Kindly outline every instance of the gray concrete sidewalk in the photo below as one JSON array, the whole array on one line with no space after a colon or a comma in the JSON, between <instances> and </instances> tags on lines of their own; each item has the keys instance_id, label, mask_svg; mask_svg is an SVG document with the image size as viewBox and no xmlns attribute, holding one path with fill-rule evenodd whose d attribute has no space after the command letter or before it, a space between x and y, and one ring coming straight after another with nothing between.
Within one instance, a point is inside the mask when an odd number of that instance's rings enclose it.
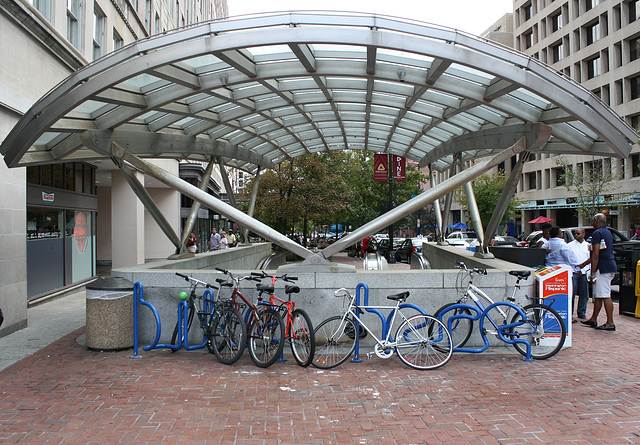
<instances>
[{"instance_id":1,"label":"gray concrete sidewalk","mask_svg":"<svg viewBox=\"0 0 640 445\"><path fill-rule=\"evenodd\" d=\"M45 302L29 308L27 312L28 322L28 327L4 337L0 338L0 371L23 359L28 357L68 334L84 326L86 321L85 312L86 303L85 299L86 293L83 289L72 294Z\"/></svg>"}]
</instances>

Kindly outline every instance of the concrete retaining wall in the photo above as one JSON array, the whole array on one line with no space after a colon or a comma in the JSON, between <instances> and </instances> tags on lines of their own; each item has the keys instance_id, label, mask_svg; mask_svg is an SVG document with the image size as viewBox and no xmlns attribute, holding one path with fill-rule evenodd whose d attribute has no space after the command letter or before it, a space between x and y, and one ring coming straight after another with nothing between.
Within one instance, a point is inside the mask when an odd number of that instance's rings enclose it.
<instances>
[{"instance_id":1,"label":"concrete retaining wall","mask_svg":"<svg viewBox=\"0 0 640 445\"><path fill-rule=\"evenodd\" d=\"M523 267L495 259L475 259L472 253L457 248L428 245L425 252L432 264L451 264L450 269L361 271L349 273L321 272L305 272L302 266L299 271L287 269L287 274L299 276L297 283L301 289L301 293L295 295L296 306L306 309L315 325L330 316L340 314L343 310L343 299L334 297L334 290L343 287L353 294L358 283L365 283L369 288L369 304L386 305L390 302L385 297L406 290L412 292L407 302L423 307L428 313L433 313L444 304L454 302L460 294L456 287L461 285L459 271L452 268L456 261L464 261L470 267L488 267L488 276L475 276L474 283L487 292L495 301L503 300L510 294L515 278L507 274L509 270L527 270ZM157 267L141 267L113 270L113 274L143 285L145 300L153 304L159 313L162 325L161 342L169 342L177 318L178 292L189 290L184 279L176 276L175 272L187 274L206 282L215 283L215 279L222 276L210 267L203 267L197 254L192 265L189 261L182 262L180 267L175 267L176 262L171 262L173 267L164 269ZM150 344L155 337L156 327L150 309L141 306L139 318L140 322L140 346ZM242 282L241 290L250 301L256 301L255 282ZM531 277L518 292L517 299L535 293ZM227 265L234 273L241 276L250 274L255 268L233 268ZM194 327L190 342L202 341L202 333ZM371 314L372 325L379 325L375 315ZM277 288L282 289L285 283L278 281ZM473 345L478 343L479 338L472 340ZM223 290L229 295L229 289Z\"/></svg>"}]
</instances>

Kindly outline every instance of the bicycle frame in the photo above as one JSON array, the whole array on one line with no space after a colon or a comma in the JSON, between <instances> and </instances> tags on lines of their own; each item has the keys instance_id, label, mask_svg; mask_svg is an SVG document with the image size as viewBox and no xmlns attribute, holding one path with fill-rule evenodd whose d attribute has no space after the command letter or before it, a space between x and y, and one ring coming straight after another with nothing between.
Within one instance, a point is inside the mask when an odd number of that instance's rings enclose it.
<instances>
[{"instance_id":1,"label":"bicycle frame","mask_svg":"<svg viewBox=\"0 0 640 445\"><path fill-rule=\"evenodd\" d=\"M418 306L412 304L404 303L398 300L395 306L374 306L368 304L369 292L368 286L361 282L356 288L356 293L352 297L346 289L339 289L336 294L341 291L350 298L349 306L342 316L340 329L344 329L343 324L346 318L351 315L354 319L356 327L356 342L355 355L351 362L357 363L362 361L359 354L360 324L375 341L377 346L382 347L384 351L395 346L395 341L390 341L391 329L399 312L403 322L409 319L398 309L411 308L416 310L423 315L427 315L425 311ZM381 338L378 338L360 317L364 310L368 312L374 313L378 315L382 324L382 333ZM368 357L373 353L382 358L389 358L392 354L379 354L375 351L368 353ZM360 291L364 289L364 305L360 305ZM392 310L386 318L379 310Z\"/></svg>"}]
</instances>

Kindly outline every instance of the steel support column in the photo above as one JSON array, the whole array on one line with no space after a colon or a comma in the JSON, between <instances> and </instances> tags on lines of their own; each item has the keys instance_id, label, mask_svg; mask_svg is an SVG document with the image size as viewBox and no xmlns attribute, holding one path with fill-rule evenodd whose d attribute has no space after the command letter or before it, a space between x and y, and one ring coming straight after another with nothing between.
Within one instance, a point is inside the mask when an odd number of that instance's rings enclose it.
<instances>
[{"instance_id":1,"label":"steel support column","mask_svg":"<svg viewBox=\"0 0 640 445\"><path fill-rule=\"evenodd\" d=\"M171 226L157 206L145 188L133 174L130 168L123 163L118 164L116 161L116 165L122 170L125 179L133 191L156 222L161 229L176 248L178 253L180 250L180 241L177 235Z\"/></svg>"},{"instance_id":2,"label":"steel support column","mask_svg":"<svg viewBox=\"0 0 640 445\"><path fill-rule=\"evenodd\" d=\"M467 202L471 218L480 246L484 246L484 234L483 227L473 187L473 182L469 180L464 186L465 192L467 196ZM463 170L464 168L464 161L460 161L460 169Z\"/></svg>"},{"instance_id":3,"label":"steel support column","mask_svg":"<svg viewBox=\"0 0 640 445\"><path fill-rule=\"evenodd\" d=\"M266 225L250 217L238 210L161 168L146 162L113 143L112 148L112 155L122 159L142 172L151 176L189 197L248 228L284 248L314 264L329 263L325 259L307 249Z\"/></svg>"},{"instance_id":4,"label":"steel support column","mask_svg":"<svg viewBox=\"0 0 640 445\"><path fill-rule=\"evenodd\" d=\"M443 219L439 199L435 199L433 202L436 219L437 226L436 231L436 240L443 243L444 237L444 231L442 230L443 224ZM430 165L429 171L430 169L430 176L431 188L434 188L436 184L435 185L434 171Z\"/></svg>"},{"instance_id":5,"label":"steel support column","mask_svg":"<svg viewBox=\"0 0 640 445\"><path fill-rule=\"evenodd\" d=\"M201 204L200 202L194 200L189 214L185 222L180 243L180 251L183 252L186 244L187 239L194 227ZM207 166L202 180L201 180L199 188L204 191L206 191L210 180L214 165L213 157Z\"/></svg>"},{"instance_id":6,"label":"steel support column","mask_svg":"<svg viewBox=\"0 0 640 445\"><path fill-rule=\"evenodd\" d=\"M483 246L483 251L486 252L491 239L495 233L500 222L501 221L516 190L517 185L520 179L524 164L529 156L529 152L525 151L519 155L519 158L516 164L513 168L506 182L492 217L487 226Z\"/></svg>"},{"instance_id":7,"label":"steel support column","mask_svg":"<svg viewBox=\"0 0 640 445\"><path fill-rule=\"evenodd\" d=\"M410 214L450 192L472 180L518 153L524 150L525 139L521 138L517 143L498 154L473 166L457 175L453 176L434 188L427 191L398 206L392 210L362 226L350 234L340 239L320 252L323 257L328 258L363 238L379 231L390 224Z\"/></svg>"},{"instance_id":8,"label":"steel support column","mask_svg":"<svg viewBox=\"0 0 640 445\"><path fill-rule=\"evenodd\" d=\"M259 166L256 172L251 195L248 209L247 214L249 217L253 218L253 214L255 209L255 205L257 200L257 196L259 188L261 168ZM248 241L248 237L249 229L245 227L244 232L244 239L246 243Z\"/></svg>"}]
</instances>

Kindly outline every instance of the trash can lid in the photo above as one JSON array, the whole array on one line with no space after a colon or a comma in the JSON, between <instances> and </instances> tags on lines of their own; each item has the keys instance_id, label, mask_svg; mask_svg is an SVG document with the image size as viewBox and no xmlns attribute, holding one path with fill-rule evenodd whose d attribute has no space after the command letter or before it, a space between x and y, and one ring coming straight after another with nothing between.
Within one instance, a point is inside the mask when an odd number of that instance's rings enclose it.
<instances>
[{"instance_id":1,"label":"trash can lid","mask_svg":"<svg viewBox=\"0 0 640 445\"><path fill-rule=\"evenodd\" d=\"M132 282L124 278L108 276L109 277L100 277L91 283L86 286L86 290L132 290L134 285Z\"/></svg>"}]
</instances>

